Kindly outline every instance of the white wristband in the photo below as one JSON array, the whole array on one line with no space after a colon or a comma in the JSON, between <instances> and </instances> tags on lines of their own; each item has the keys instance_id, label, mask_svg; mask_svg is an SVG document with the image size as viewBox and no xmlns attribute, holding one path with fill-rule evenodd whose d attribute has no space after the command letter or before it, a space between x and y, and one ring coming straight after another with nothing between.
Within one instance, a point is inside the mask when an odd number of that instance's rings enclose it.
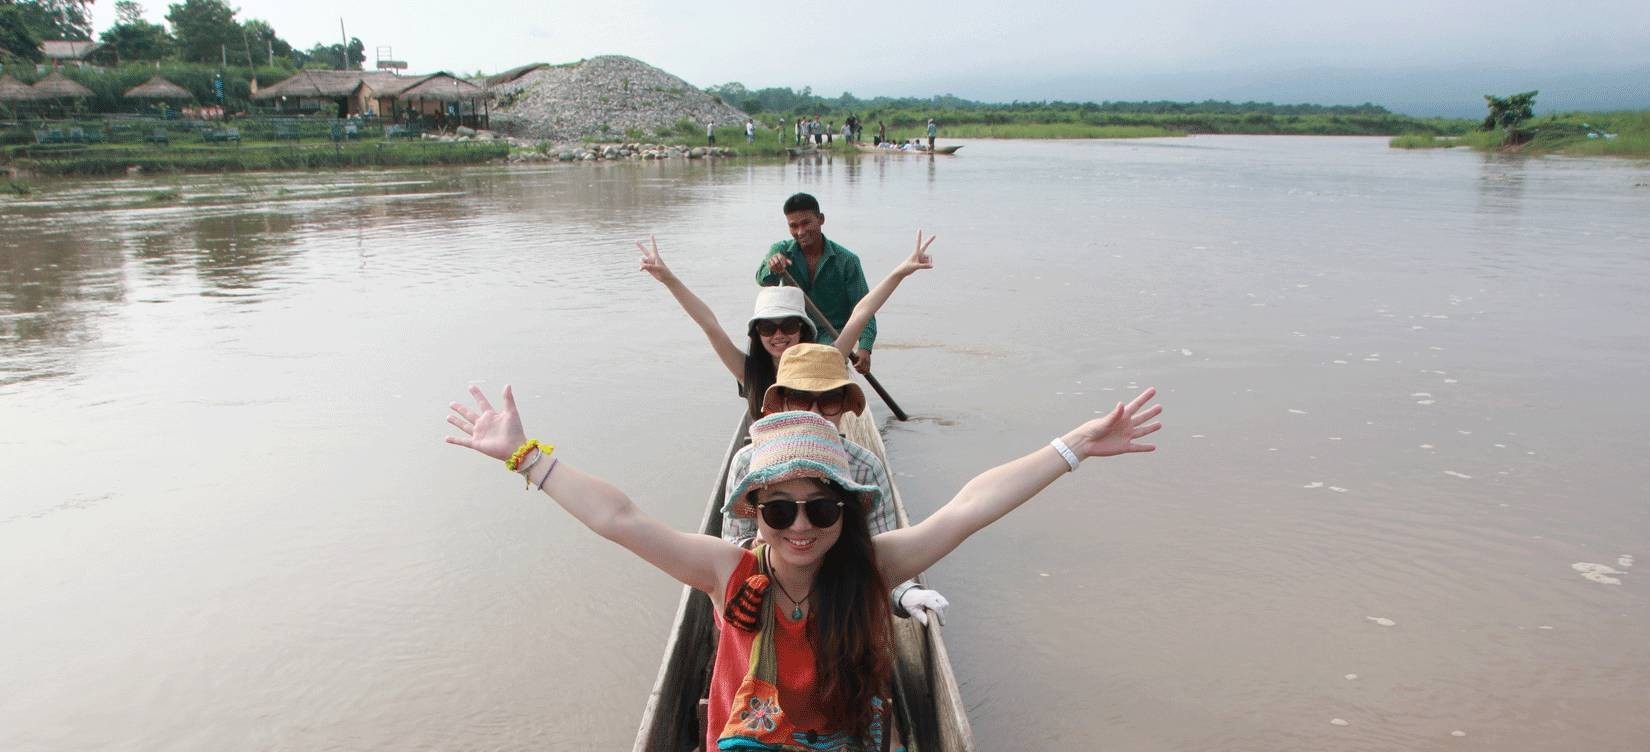
<instances>
[{"instance_id":1,"label":"white wristband","mask_svg":"<svg viewBox=\"0 0 1650 752\"><path fill-rule=\"evenodd\" d=\"M1069 466L1070 471L1078 470L1079 460L1071 448L1060 437L1056 437L1049 442L1050 446L1054 448L1064 459Z\"/></svg>"}]
</instances>

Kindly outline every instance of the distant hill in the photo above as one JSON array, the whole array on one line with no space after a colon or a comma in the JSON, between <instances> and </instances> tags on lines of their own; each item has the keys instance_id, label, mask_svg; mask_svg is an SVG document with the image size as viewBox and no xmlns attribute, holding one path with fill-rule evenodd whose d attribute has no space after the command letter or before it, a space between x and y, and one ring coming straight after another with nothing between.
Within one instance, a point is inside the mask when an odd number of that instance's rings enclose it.
<instances>
[{"instance_id":1,"label":"distant hill","mask_svg":"<svg viewBox=\"0 0 1650 752\"><path fill-rule=\"evenodd\" d=\"M621 56L601 56L570 64L542 67L494 87L491 122L496 129L515 136L569 142L585 138L621 139L628 133L663 133L673 130L678 122L691 119L701 129L708 120L722 126L743 122L748 115L675 76L633 58Z\"/></svg>"}]
</instances>

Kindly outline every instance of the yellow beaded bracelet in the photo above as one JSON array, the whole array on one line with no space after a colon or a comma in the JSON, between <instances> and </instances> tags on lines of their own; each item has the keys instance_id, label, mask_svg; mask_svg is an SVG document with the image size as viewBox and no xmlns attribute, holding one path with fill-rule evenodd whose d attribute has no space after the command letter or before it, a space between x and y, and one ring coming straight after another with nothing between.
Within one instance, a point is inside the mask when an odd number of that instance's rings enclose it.
<instances>
[{"instance_id":1,"label":"yellow beaded bracelet","mask_svg":"<svg viewBox=\"0 0 1650 752\"><path fill-rule=\"evenodd\" d=\"M539 442L534 439L530 439L519 447L505 462L506 467L512 472L517 472L521 462L532 450L540 446Z\"/></svg>"}]
</instances>

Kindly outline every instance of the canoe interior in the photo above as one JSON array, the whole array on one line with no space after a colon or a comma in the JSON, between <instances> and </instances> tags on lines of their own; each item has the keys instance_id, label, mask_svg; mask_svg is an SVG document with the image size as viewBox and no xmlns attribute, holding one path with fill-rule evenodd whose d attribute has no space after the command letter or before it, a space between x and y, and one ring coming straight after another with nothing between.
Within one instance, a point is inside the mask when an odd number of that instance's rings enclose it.
<instances>
[{"instance_id":1,"label":"canoe interior","mask_svg":"<svg viewBox=\"0 0 1650 752\"><path fill-rule=\"evenodd\" d=\"M698 703L707 688L717 636L709 597L685 586L658 676L647 701L634 746L636 751L687 752L702 747ZM939 625L933 621L925 628L908 619L895 619L895 705L901 716L905 744L911 752L971 752L974 748L971 730ZM742 419L727 449L699 531L705 534L721 535L720 507L725 494L729 461L742 444L750 421ZM842 427L849 438L874 451L886 461L886 451L869 407L864 415L845 419ZM902 527L910 524L896 486L894 497L896 515Z\"/></svg>"}]
</instances>

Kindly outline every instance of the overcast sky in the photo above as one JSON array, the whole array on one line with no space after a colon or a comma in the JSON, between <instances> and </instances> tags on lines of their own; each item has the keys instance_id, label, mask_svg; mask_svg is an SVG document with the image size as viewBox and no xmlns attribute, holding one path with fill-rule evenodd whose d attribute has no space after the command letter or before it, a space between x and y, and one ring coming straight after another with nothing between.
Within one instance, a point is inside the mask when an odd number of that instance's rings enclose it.
<instances>
[{"instance_id":1,"label":"overcast sky","mask_svg":"<svg viewBox=\"0 0 1650 752\"><path fill-rule=\"evenodd\" d=\"M1415 114L1474 114L1482 110L1481 94L1540 88L1539 108L1650 107L1650 0L1508 0L1340 2L1333 0L1148 0L1077 2L815 2L709 3L606 0L576 2L380 0L244 0L239 18L263 18L296 47L338 41L340 15L349 34L364 40L370 68L377 46L387 45L415 71L493 72L529 62L565 62L603 54L628 54L703 87L737 80L752 88L811 86L815 93L926 96L946 93L981 100L1249 99L1334 104L1372 101ZM96 0L97 30L113 21L113 0ZM165 2L146 0L150 20L164 22Z\"/></svg>"}]
</instances>

